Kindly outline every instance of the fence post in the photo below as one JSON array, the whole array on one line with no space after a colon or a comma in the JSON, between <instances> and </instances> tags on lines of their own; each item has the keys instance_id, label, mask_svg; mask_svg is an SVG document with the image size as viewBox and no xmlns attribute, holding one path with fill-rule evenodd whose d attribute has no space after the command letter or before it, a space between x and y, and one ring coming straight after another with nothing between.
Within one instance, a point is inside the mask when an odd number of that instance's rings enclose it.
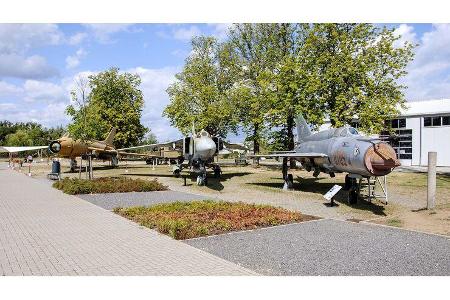
<instances>
[{"instance_id":1,"label":"fence post","mask_svg":"<svg viewBox=\"0 0 450 300\"><path fill-rule=\"evenodd\" d=\"M436 167L437 153L435 152L428 152L428 168L427 189L427 209L430 210L435 208L436 185Z\"/></svg>"}]
</instances>

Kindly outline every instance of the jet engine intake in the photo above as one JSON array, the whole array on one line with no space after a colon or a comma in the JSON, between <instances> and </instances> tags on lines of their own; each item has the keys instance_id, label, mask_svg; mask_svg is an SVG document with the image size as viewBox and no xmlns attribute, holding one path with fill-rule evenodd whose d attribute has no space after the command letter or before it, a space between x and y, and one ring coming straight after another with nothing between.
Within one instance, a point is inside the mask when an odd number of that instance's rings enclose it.
<instances>
[{"instance_id":1,"label":"jet engine intake","mask_svg":"<svg viewBox=\"0 0 450 300\"><path fill-rule=\"evenodd\" d=\"M49 151L54 154L56 154L60 152L61 148L61 143L58 141L54 141L50 143L49 147Z\"/></svg>"}]
</instances>

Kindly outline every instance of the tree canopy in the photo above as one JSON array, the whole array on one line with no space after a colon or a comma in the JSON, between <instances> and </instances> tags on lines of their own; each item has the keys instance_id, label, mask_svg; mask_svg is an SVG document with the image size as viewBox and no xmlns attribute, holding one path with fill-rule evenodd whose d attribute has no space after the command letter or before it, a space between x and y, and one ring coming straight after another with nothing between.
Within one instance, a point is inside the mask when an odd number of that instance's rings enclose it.
<instances>
[{"instance_id":1,"label":"tree canopy","mask_svg":"<svg viewBox=\"0 0 450 300\"><path fill-rule=\"evenodd\" d=\"M241 126L247 136L247 140L253 141L255 152L259 152L259 145L268 141L273 150L292 150L294 146L295 115L302 114L311 126L318 128L328 117L334 127L350 124L356 119L361 129L367 133L378 133L383 129L385 120L394 117L399 113L398 109L405 101L403 92L406 87L399 84L399 79L406 74L406 66L414 57L414 45L406 42L402 45L397 45L398 36L391 29L381 28L371 24L329 24L235 24L229 30L227 37L222 43L211 37L195 37L192 42L192 50L181 73L177 74L176 81L167 90L171 101L164 112L174 126L187 134L193 121L213 134L225 135Z\"/></svg>"},{"instance_id":2,"label":"tree canopy","mask_svg":"<svg viewBox=\"0 0 450 300\"><path fill-rule=\"evenodd\" d=\"M169 118L172 124L185 134L190 132L193 124L198 128L207 130L210 134L224 136L231 130L235 130L236 124L233 112L234 111L228 95L232 83L232 76L226 66L229 59L230 59L228 49L222 45L218 43L216 39L212 37L197 37L192 39L192 50L191 55L187 58L182 71L176 75L176 81L168 87L167 92L171 101L162 114Z\"/></svg>"},{"instance_id":3,"label":"tree canopy","mask_svg":"<svg viewBox=\"0 0 450 300\"><path fill-rule=\"evenodd\" d=\"M50 141L58 138L63 135L65 129L61 126L53 128L46 128L39 124L33 122L23 123L14 123L7 121L0 121L0 145L13 146L40 146L47 145Z\"/></svg>"},{"instance_id":4,"label":"tree canopy","mask_svg":"<svg viewBox=\"0 0 450 300\"><path fill-rule=\"evenodd\" d=\"M116 147L124 147L139 144L148 130L142 125L140 120L144 104L143 94L139 88L141 81L140 77L136 74L126 73L120 73L118 68L113 68L88 77L88 85L81 88L78 84L78 90L72 93L73 103L67 107L66 111L68 115L72 117L73 122L68 126L69 132L76 138L101 140L105 138L112 127L117 127L117 133L114 139L114 143Z\"/></svg>"}]
</instances>

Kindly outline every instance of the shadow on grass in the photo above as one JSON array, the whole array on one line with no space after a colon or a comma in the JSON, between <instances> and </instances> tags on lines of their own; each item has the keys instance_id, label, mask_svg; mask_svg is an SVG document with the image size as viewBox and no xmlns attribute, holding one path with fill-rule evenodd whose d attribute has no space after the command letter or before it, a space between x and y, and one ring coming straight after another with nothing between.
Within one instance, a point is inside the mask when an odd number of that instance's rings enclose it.
<instances>
[{"instance_id":1,"label":"shadow on grass","mask_svg":"<svg viewBox=\"0 0 450 300\"><path fill-rule=\"evenodd\" d=\"M220 178L215 178L212 174L208 172L208 184L204 187L219 191L224 189L222 182L230 179L234 177L244 176L252 173L246 172L240 172L226 173L222 174ZM183 177L186 176L186 184L187 186L191 185L196 184L197 175L194 173L190 174L182 174L179 179L181 184L185 184L182 182L184 181ZM132 176L155 177L175 177L171 174L150 174L128 173L122 173L121 176Z\"/></svg>"},{"instance_id":2,"label":"shadow on grass","mask_svg":"<svg viewBox=\"0 0 450 300\"><path fill-rule=\"evenodd\" d=\"M385 205L374 202L370 202L365 199L359 199L357 204L351 205L348 202L348 191L340 190L334 197L335 206L351 207L353 209L363 211L369 211L378 216L386 216L385 209ZM299 191L323 195L331 189L336 183L332 182L322 182L323 178L315 178L313 177L305 178L297 176L296 180L293 183L293 188L295 191ZM245 183L251 185L266 187L282 190L284 184L280 178L270 178L274 182L261 182ZM324 205L329 206L331 204L324 199ZM339 183L337 184L343 185L343 183Z\"/></svg>"}]
</instances>

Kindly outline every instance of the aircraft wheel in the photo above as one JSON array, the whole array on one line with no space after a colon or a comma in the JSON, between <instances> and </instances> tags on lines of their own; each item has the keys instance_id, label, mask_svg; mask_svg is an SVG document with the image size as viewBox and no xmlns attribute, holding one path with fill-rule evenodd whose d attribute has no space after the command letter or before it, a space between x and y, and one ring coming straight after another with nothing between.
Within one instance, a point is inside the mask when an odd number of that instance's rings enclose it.
<instances>
[{"instance_id":1,"label":"aircraft wheel","mask_svg":"<svg viewBox=\"0 0 450 300\"><path fill-rule=\"evenodd\" d=\"M220 167L218 167L214 169L214 174L215 178L220 178L221 174L221 170Z\"/></svg>"},{"instance_id":2,"label":"aircraft wheel","mask_svg":"<svg viewBox=\"0 0 450 300\"><path fill-rule=\"evenodd\" d=\"M197 185L200 186L204 185L204 179L202 175L198 175L197 178Z\"/></svg>"},{"instance_id":3,"label":"aircraft wheel","mask_svg":"<svg viewBox=\"0 0 450 300\"><path fill-rule=\"evenodd\" d=\"M355 185L356 187L357 181L356 183L356 178L351 178L348 174L344 176L346 177L345 178L344 191L350 191Z\"/></svg>"},{"instance_id":4,"label":"aircraft wheel","mask_svg":"<svg viewBox=\"0 0 450 300\"><path fill-rule=\"evenodd\" d=\"M180 169L175 169L173 172L173 173L176 178L179 178L180 176L180 172L181 174Z\"/></svg>"}]
</instances>

